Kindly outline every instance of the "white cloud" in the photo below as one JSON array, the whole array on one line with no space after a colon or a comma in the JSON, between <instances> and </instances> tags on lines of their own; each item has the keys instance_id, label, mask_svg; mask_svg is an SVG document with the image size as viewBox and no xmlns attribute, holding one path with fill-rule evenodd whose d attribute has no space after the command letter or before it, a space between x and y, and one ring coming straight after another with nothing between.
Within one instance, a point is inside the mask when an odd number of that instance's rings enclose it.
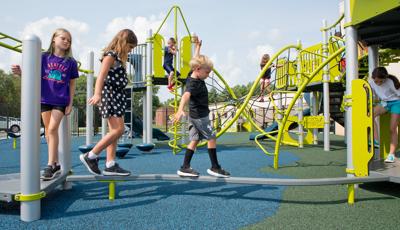
<instances>
[{"instance_id":1,"label":"white cloud","mask_svg":"<svg viewBox=\"0 0 400 230\"><path fill-rule=\"evenodd\" d=\"M37 35L41 39L42 43L42 48L47 49L50 43L51 36L57 28L64 28L71 32L72 38L72 46L74 57L78 60L84 60L83 67L86 66L87 60L87 53L89 49L93 50L98 48L88 46L89 42L88 43L87 35L89 32L89 28L88 24L72 19L67 19L63 17L57 16L56 17L50 18L46 17L33 22L28 23L20 33L19 31L17 38L22 40L26 35L33 34ZM11 51L5 51L1 49L0 61L1 65L0 68L4 68L7 72L11 64L21 64L21 54ZM8 55L2 55L4 51L6 54L11 53ZM15 44L8 40L9 44ZM82 59L85 55L86 57Z\"/></svg>"},{"instance_id":2,"label":"white cloud","mask_svg":"<svg viewBox=\"0 0 400 230\"><path fill-rule=\"evenodd\" d=\"M134 18L129 16L125 17L119 17L115 18L106 26L106 30L102 36L103 40L107 41L106 43L110 41L114 37L116 33L122 29L128 28L135 32L136 36L138 37L139 43L144 43L148 35L148 30L151 29L153 30L153 33L155 33L164 18L163 13L158 16L153 15L148 18L140 16ZM165 24L159 33L163 34L170 30L168 24Z\"/></svg>"},{"instance_id":3,"label":"white cloud","mask_svg":"<svg viewBox=\"0 0 400 230\"><path fill-rule=\"evenodd\" d=\"M221 59L225 61L219 61L219 60L215 54L214 56L210 58L214 61L214 65L217 70L227 82L230 86L233 86L239 84L243 84L248 81L247 80L239 64L243 64L240 59L236 54L234 50L229 50L227 53L225 58Z\"/></svg>"},{"instance_id":4,"label":"white cloud","mask_svg":"<svg viewBox=\"0 0 400 230\"><path fill-rule=\"evenodd\" d=\"M247 57L251 64L255 64L255 65L259 64L262 55L268 53L266 54L270 54L271 57L273 55L275 51L274 47L268 44L264 44L266 45L260 45L256 46L256 48L250 50L247 56Z\"/></svg>"},{"instance_id":5,"label":"white cloud","mask_svg":"<svg viewBox=\"0 0 400 230\"><path fill-rule=\"evenodd\" d=\"M35 34L41 38L42 42L42 47L48 48L50 42L51 36L57 28L64 28L71 32L72 38L72 48L77 51L83 44L82 39L89 33L89 28L88 24L72 19L67 19L60 16L55 17L51 18L46 17L36 21L28 23L20 34L21 38L29 34Z\"/></svg>"}]
</instances>

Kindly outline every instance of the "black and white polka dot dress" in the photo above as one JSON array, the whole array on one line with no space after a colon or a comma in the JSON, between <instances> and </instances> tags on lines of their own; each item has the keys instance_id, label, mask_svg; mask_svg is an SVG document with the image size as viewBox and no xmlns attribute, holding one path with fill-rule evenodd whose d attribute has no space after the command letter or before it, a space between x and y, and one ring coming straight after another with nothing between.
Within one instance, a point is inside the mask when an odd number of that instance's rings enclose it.
<instances>
[{"instance_id":1,"label":"black and white polka dot dress","mask_svg":"<svg viewBox=\"0 0 400 230\"><path fill-rule=\"evenodd\" d=\"M102 94L101 104L99 108L101 114L103 118L107 118L111 116L118 117L124 117L125 111L127 105L126 101L126 97L124 89L128 83L127 75L126 70L118 56L116 52L112 51L107 51L109 52L104 53L104 56L111 56L115 58L114 65L110 69L104 83Z\"/></svg>"}]
</instances>

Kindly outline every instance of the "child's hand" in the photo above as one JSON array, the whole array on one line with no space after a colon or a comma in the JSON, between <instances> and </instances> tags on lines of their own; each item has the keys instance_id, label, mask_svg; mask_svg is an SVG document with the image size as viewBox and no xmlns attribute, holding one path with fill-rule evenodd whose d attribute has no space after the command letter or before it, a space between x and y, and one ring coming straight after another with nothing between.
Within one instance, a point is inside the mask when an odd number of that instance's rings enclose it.
<instances>
[{"instance_id":1,"label":"child's hand","mask_svg":"<svg viewBox=\"0 0 400 230\"><path fill-rule=\"evenodd\" d=\"M21 69L19 65L12 65L11 67L12 73L16 75L21 76Z\"/></svg>"},{"instance_id":2,"label":"child's hand","mask_svg":"<svg viewBox=\"0 0 400 230\"><path fill-rule=\"evenodd\" d=\"M175 115L174 113L173 120L172 119L173 123L175 123L179 121L183 116L187 116L186 115L184 111L178 111Z\"/></svg>"},{"instance_id":3,"label":"child's hand","mask_svg":"<svg viewBox=\"0 0 400 230\"><path fill-rule=\"evenodd\" d=\"M101 100L101 96L99 95L93 95L88 101L89 104L92 105L97 105L99 104Z\"/></svg>"},{"instance_id":4,"label":"child's hand","mask_svg":"<svg viewBox=\"0 0 400 230\"><path fill-rule=\"evenodd\" d=\"M65 110L65 115L69 115L71 113L72 109L72 105L68 105Z\"/></svg>"}]
</instances>

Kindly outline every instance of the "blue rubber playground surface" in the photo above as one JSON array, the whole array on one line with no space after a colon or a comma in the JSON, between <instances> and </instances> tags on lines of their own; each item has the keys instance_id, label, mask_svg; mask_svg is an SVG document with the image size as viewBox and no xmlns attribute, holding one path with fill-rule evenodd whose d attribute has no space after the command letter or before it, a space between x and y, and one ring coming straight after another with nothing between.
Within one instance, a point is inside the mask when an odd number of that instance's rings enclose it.
<instances>
[{"instance_id":1,"label":"blue rubber playground surface","mask_svg":"<svg viewBox=\"0 0 400 230\"><path fill-rule=\"evenodd\" d=\"M116 183L116 199L112 201L108 200L108 184L103 182L74 182L72 189L67 191L57 190L47 195L42 201L42 215L40 220L29 223L20 222L18 203L8 205L0 204L0 229L179 229L348 229L399 229L400 222L396 216L400 208L400 185L387 182L361 184L356 191L356 201L354 205L347 205L347 189L346 185L293 187L227 184L204 182L153 181L137 181ZM272 168L272 158L267 156L248 139L249 133L227 133L218 139L219 160L223 167L230 171L232 176L245 177L298 178L329 178L346 176L346 146L342 137L331 135L331 151L327 152L323 151L323 142L316 145L306 146L302 149L286 146L282 146L278 171ZM183 153L173 155L166 142L160 142L152 153L141 153L133 147L125 158L118 161L122 166L131 170L135 174L175 174L183 159ZM19 150L13 150L11 140L0 140L0 174L19 172ZM88 175L87 171L78 160L78 146L84 143L84 137L73 137L72 144L73 171L75 175ZM194 156L192 166L205 176L210 163L206 150L203 146ZM43 167L47 162L47 146L42 139L41 150L41 162ZM272 142L263 142L267 148L273 146ZM141 139L134 139L133 144L140 143ZM99 164L104 167L104 157Z\"/></svg>"},{"instance_id":2,"label":"blue rubber playground surface","mask_svg":"<svg viewBox=\"0 0 400 230\"><path fill-rule=\"evenodd\" d=\"M279 207L285 187L275 186L224 184L220 183L196 182L133 181L129 182L117 183L117 195L114 201L108 200L108 184L99 182L74 182L72 189L67 191L57 190L49 194L42 201L42 219L31 223L24 223L20 221L18 204L4 206L0 211L0 229L44 229L48 228L67 229L78 229L83 228L104 229L114 228L121 229L235 229L258 223L267 218L275 215ZM218 147L218 155L221 165L234 176L245 177L289 177L285 175L279 175L261 170L273 164L273 158L265 156L262 151L254 146L223 145L224 138L229 141L229 135L221 139L222 143ZM160 145L150 153L141 153L134 147L125 158L117 161L122 167L132 170L133 174L148 174L152 173L175 174L183 160L183 152L175 156L165 143ZM19 171L19 149L13 150L11 140L1 140L0 145L0 174L15 173ZM72 169L75 175L83 175L88 173L79 160L78 146L84 143L84 137L73 137L72 153L73 165ZM202 175L206 175L206 171L210 164L207 149L203 147L196 152L192 162L192 167L199 171ZM290 164L299 159L294 154L284 152L281 164ZM42 139L41 150L41 166L47 165L47 146ZM100 167L104 168L105 158L101 158ZM134 142L139 143L139 139Z\"/></svg>"}]
</instances>

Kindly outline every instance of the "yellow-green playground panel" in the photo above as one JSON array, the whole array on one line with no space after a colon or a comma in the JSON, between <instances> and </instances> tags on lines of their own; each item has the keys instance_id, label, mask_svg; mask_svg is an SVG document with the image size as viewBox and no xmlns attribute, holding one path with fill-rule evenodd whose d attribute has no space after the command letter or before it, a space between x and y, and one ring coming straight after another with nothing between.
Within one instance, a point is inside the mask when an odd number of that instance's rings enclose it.
<instances>
[{"instance_id":1,"label":"yellow-green playground panel","mask_svg":"<svg viewBox=\"0 0 400 230\"><path fill-rule=\"evenodd\" d=\"M183 79L187 78L188 75L191 69L189 64L192 57L192 45L191 38L190 36L186 36L182 38L180 44L180 63L179 67L181 75L182 80Z\"/></svg>"},{"instance_id":2,"label":"yellow-green playground panel","mask_svg":"<svg viewBox=\"0 0 400 230\"><path fill-rule=\"evenodd\" d=\"M153 37L153 54L152 52L153 58L153 70L154 78L165 78L166 74L164 69L163 66L163 57L164 53L163 48L165 45L164 37L159 34L155 34Z\"/></svg>"},{"instance_id":3,"label":"yellow-green playground panel","mask_svg":"<svg viewBox=\"0 0 400 230\"><path fill-rule=\"evenodd\" d=\"M323 46L321 42L317 44L309 47L300 52L301 63L301 67L302 73L311 74L323 61ZM337 82L341 79L337 77L342 75L338 67L338 64L340 60L340 57L337 57L329 62L329 76L330 74L329 82L334 83L332 82ZM323 81L323 71L319 71L309 83L310 84ZM329 51L328 56L333 53L337 51L339 47L335 47L337 46L329 43L328 49Z\"/></svg>"},{"instance_id":4,"label":"yellow-green playground panel","mask_svg":"<svg viewBox=\"0 0 400 230\"><path fill-rule=\"evenodd\" d=\"M302 125L305 130L304 131L303 136L304 134L303 144L313 144L314 139L312 129L321 128L325 127L324 126L324 117L322 116L305 116L301 122L298 121L298 117L296 116L289 116L287 121L284 126L283 141L286 144L297 146L299 146L299 144L298 139L294 139L290 134L290 126L294 123L298 123Z\"/></svg>"},{"instance_id":5,"label":"yellow-green playground panel","mask_svg":"<svg viewBox=\"0 0 400 230\"><path fill-rule=\"evenodd\" d=\"M322 43L319 43L304 49L305 50L301 50L299 57L301 65L301 79L298 79L297 73L296 69L297 61L287 61L287 59L280 59L277 61L276 74L276 83L275 85L276 89L283 89L287 87L292 88L300 85L303 80L304 74L310 74L323 62L322 47ZM329 68L330 82L340 82L342 74L338 66L340 60L340 56L330 61ZM331 40L328 46L329 51L328 56L336 51L341 47L336 39ZM310 82L310 84L318 82L322 82L323 76L323 71L320 71Z\"/></svg>"},{"instance_id":6,"label":"yellow-green playground panel","mask_svg":"<svg viewBox=\"0 0 400 230\"><path fill-rule=\"evenodd\" d=\"M361 79L357 79L352 81L352 92L351 101L347 102L346 106L352 106L352 115L351 119L352 123L352 149L353 163L354 169L347 169L347 172L355 175L356 176L368 176L369 173L368 168L368 162L372 159L374 152L373 145L368 146L368 142L373 143L373 116L372 95L372 91L370 86L367 81Z\"/></svg>"},{"instance_id":7,"label":"yellow-green playground panel","mask_svg":"<svg viewBox=\"0 0 400 230\"><path fill-rule=\"evenodd\" d=\"M153 58L153 78L160 78L165 79L167 75L163 67L164 48L166 43L164 38L161 34L157 34L152 37L153 45L153 52L152 50ZM190 68L189 63L191 59L192 55L192 45L190 36L184 36L180 41L180 50L179 48L180 55L180 59L176 66L179 68L176 68L181 74L180 79L186 79L189 72L190 72ZM173 67L175 68L175 62Z\"/></svg>"}]
</instances>

